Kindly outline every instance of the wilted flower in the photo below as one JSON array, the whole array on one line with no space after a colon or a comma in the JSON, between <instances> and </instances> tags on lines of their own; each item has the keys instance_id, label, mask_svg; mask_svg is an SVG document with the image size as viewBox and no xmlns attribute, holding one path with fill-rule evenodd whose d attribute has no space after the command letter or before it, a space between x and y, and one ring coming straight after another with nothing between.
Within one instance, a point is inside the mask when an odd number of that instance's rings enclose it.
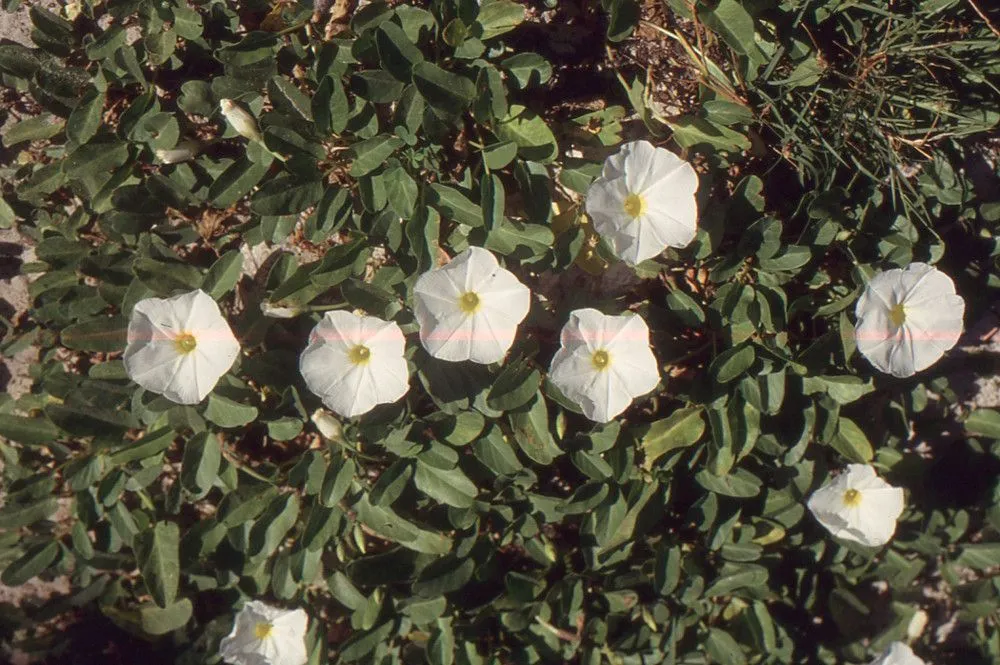
<instances>
[{"instance_id":1,"label":"wilted flower","mask_svg":"<svg viewBox=\"0 0 1000 665\"><path fill-rule=\"evenodd\" d=\"M241 348L214 300L200 289L166 299L148 298L136 302L128 327L124 364L129 377L142 387L181 404L196 404L206 397L223 374L230 369Z\"/></svg>"},{"instance_id":2,"label":"wilted flower","mask_svg":"<svg viewBox=\"0 0 1000 665\"><path fill-rule=\"evenodd\" d=\"M184 139L173 148L169 149L158 149L153 152L159 162L166 165L178 163L191 160L198 155L201 150L201 144L193 139Z\"/></svg>"},{"instance_id":3,"label":"wilted flower","mask_svg":"<svg viewBox=\"0 0 1000 665\"><path fill-rule=\"evenodd\" d=\"M812 494L807 505L818 521L836 537L855 542L871 547L877 547L886 544L893 536L897 520L904 508L903 489L894 487L877 477L874 467L860 464L850 464L845 471Z\"/></svg>"},{"instance_id":4,"label":"wilted flower","mask_svg":"<svg viewBox=\"0 0 1000 665\"><path fill-rule=\"evenodd\" d=\"M221 640L219 652L224 661L238 665L304 665L308 659L305 641L308 617L303 609L287 610L271 606L259 601L249 601L237 615L231 633Z\"/></svg>"},{"instance_id":5,"label":"wilted flower","mask_svg":"<svg viewBox=\"0 0 1000 665\"><path fill-rule=\"evenodd\" d=\"M964 300L956 294L953 282L946 274L926 263L910 263L905 269L893 269L877 274L871 279L857 303L855 311L857 319L855 333L858 349L878 370L899 377L907 377L930 366L955 345L963 330Z\"/></svg>"},{"instance_id":6,"label":"wilted flower","mask_svg":"<svg viewBox=\"0 0 1000 665\"><path fill-rule=\"evenodd\" d=\"M414 286L414 313L419 324L421 343L433 357L450 361L471 361L486 364L502 360L514 341L518 326L530 309L530 291L510 272L500 266L495 256L488 250L478 247L469 247L446 265L422 274Z\"/></svg>"},{"instance_id":7,"label":"wilted flower","mask_svg":"<svg viewBox=\"0 0 1000 665\"><path fill-rule=\"evenodd\" d=\"M924 661L915 655L911 648L903 642L893 642L884 653L873 661L870 665L925 665Z\"/></svg>"},{"instance_id":8,"label":"wilted flower","mask_svg":"<svg viewBox=\"0 0 1000 665\"><path fill-rule=\"evenodd\" d=\"M280 318L285 319L297 317L302 313L303 309L299 307L289 307L277 305L265 301L260 303L260 309L263 315L270 318Z\"/></svg>"},{"instance_id":9,"label":"wilted flower","mask_svg":"<svg viewBox=\"0 0 1000 665\"><path fill-rule=\"evenodd\" d=\"M567 398L578 404L586 417L598 422L607 422L626 409L634 398L654 390L659 381L659 372L656 359L649 346L649 329L640 315L630 314L615 316L606 315L592 308L573 310L561 333L561 347L552 359L549 378Z\"/></svg>"},{"instance_id":10,"label":"wilted flower","mask_svg":"<svg viewBox=\"0 0 1000 665\"><path fill-rule=\"evenodd\" d=\"M685 247L694 239L697 228L697 204L694 196L698 186L698 177L691 165L668 150L655 147L646 141L625 143L619 151L605 160L602 174L591 184L586 197L586 211L598 233L605 239L615 255L632 266L658 255L667 247Z\"/></svg>"},{"instance_id":11,"label":"wilted flower","mask_svg":"<svg viewBox=\"0 0 1000 665\"><path fill-rule=\"evenodd\" d=\"M310 334L309 344L300 357L300 370L309 389L321 398L325 406L343 417L353 417L363 414L379 404L395 402L408 391L408 368L404 357L405 339L397 324L374 317L362 316L343 311L328 311Z\"/></svg>"}]
</instances>

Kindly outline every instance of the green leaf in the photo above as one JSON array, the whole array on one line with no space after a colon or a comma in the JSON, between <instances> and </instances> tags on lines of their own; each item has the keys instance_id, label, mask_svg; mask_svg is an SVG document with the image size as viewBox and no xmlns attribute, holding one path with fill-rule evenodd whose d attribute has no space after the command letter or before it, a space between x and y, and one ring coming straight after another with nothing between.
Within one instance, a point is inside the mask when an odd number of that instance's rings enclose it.
<instances>
[{"instance_id":1,"label":"green leaf","mask_svg":"<svg viewBox=\"0 0 1000 665\"><path fill-rule=\"evenodd\" d=\"M509 413L509 417L513 428L514 437L520 448L529 458L541 465L546 466L552 463L562 452L552 438L548 425L548 413L543 394L539 391L529 408Z\"/></svg>"},{"instance_id":2,"label":"green leaf","mask_svg":"<svg viewBox=\"0 0 1000 665\"><path fill-rule=\"evenodd\" d=\"M456 508L468 508L474 505L475 499L478 493L478 489L459 468L444 470L421 462L418 457L414 479L417 489L438 501Z\"/></svg>"},{"instance_id":3,"label":"green leaf","mask_svg":"<svg viewBox=\"0 0 1000 665\"><path fill-rule=\"evenodd\" d=\"M742 3L737 0L722 0L709 11L699 11L699 18L711 29L723 37L727 44L737 52L743 55L753 54L757 49L755 42L755 30L753 18Z\"/></svg>"},{"instance_id":4,"label":"green leaf","mask_svg":"<svg viewBox=\"0 0 1000 665\"><path fill-rule=\"evenodd\" d=\"M455 661L455 638L452 629L452 617L437 619L427 647L428 662L432 665L453 665Z\"/></svg>"},{"instance_id":5,"label":"green leaf","mask_svg":"<svg viewBox=\"0 0 1000 665\"><path fill-rule=\"evenodd\" d=\"M378 26L375 35L379 56L382 66L398 79L404 82L410 82L413 67L424 60L423 54L413 43L399 25L391 21L385 21Z\"/></svg>"},{"instance_id":6,"label":"green leaf","mask_svg":"<svg viewBox=\"0 0 1000 665\"><path fill-rule=\"evenodd\" d=\"M3 136L3 144L9 148L25 141L40 141L51 138L63 130L65 122L62 118L58 118L50 113L45 113L31 118L26 118L9 124Z\"/></svg>"},{"instance_id":7,"label":"green leaf","mask_svg":"<svg viewBox=\"0 0 1000 665\"><path fill-rule=\"evenodd\" d=\"M726 496L741 498L747 498L759 495L762 482L747 470L737 469L727 475L719 476L704 468L696 474L695 479L703 488L712 492Z\"/></svg>"},{"instance_id":8,"label":"green leaf","mask_svg":"<svg viewBox=\"0 0 1000 665\"><path fill-rule=\"evenodd\" d=\"M60 334L60 341L63 346L71 349L90 352L114 352L124 350L126 343L127 321L121 316L98 316L88 320L68 326Z\"/></svg>"},{"instance_id":9,"label":"green leaf","mask_svg":"<svg viewBox=\"0 0 1000 665\"><path fill-rule=\"evenodd\" d=\"M480 7L476 22L478 28L477 36L484 41L497 37L514 29L524 21L525 13L523 6L511 0L485 0Z\"/></svg>"},{"instance_id":10,"label":"green leaf","mask_svg":"<svg viewBox=\"0 0 1000 665\"><path fill-rule=\"evenodd\" d=\"M487 435L473 444L473 452L476 458L493 473L500 475L512 475L520 471L523 467L510 443L506 440L499 428L493 426Z\"/></svg>"},{"instance_id":11,"label":"green leaf","mask_svg":"<svg viewBox=\"0 0 1000 665\"><path fill-rule=\"evenodd\" d=\"M498 411L507 411L516 409L528 403L537 393L541 380L541 374L530 365L527 359L523 358L517 362L510 362L506 363L490 390L487 397L488 406Z\"/></svg>"},{"instance_id":12,"label":"green leaf","mask_svg":"<svg viewBox=\"0 0 1000 665\"><path fill-rule=\"evenodd\" d=\"M356 661L366 656L386 641L393 632L395 621L386 621L386 622L368 631L357 631L340 646L339 660L347 663Z\"/></svg>"},{"instance_id":13,"label":"green leaf","mask_svg":"<svg viewBox=\"0 0 1000 665\"><path fill-rule=\"evenodd\" d=\"M383 175L383 182L385 186L387 200L391 208L403 219L409 219L414 215L419 194L419 190L416 182L402 166L388 168Z\"/></svg>"},{"instance_id":14,"label":"green leaf","mask_svg":"<svg viewBox=\"0 0 1000 665\"><path fill-rule=\"evenodd\" d=\"M242 274L243 264L243 255L237 248L225 253L216 260L205 275L201 288L216 301L226 294L233 290Z\"/></svg>"},{"instance_id":15,"label":"green leaf","mask_svg":"<svg viewBox=\"0 0 1000 665\"><path fill-rule=\"evenodd\" d=\"M299 213L316 204L322 196L324 187L323 182L318 180L304 180L300 177L295 175L284 175L265 182L251 199L251 210L260 215L278 216Z\"/></svg>"},{"instance_id":16,"label":"green leaf","mask_svg":"<svg viewBox=\"0 0 1000 665\"><path fill-rule=\"evenodd\" d=\"M52 540L46 543L33 546L17 559L10 563L4 570L0 580L9 587L15 587L25 583L37 576L54 563L60 552L58 541Z\"/></svg>"},{"instance_id":17,"label":"green leaf","mask_svg":"<svg viewBox=\"0 0 1000 665\"><path fill-rule=\"evenodd\" d=\"M84 144L94 137L101 125L106 96L104 92L90 88L74 109L66 122L66 133L69 140L78 144Z\"/></svg>"},{"instance_id":18,"label":"green leaf","mask_svg":"<svg viewBox=\"0 0 1000 665\"><path fill-rule=\"evenodd\" d=\"M266 510L255 522L250 532L248 554L253 558L269 556L275 552L290 530L295 526L300 510L300 502L297 494L286 494L275 498L270 504Z\"/></svg>"},{"instance_id":19,"label":"green leaf","mask_svg":"<svg viewBox=\"0 0 1000 665\"><path fill-rule=\"evenodd\" d=\"M484 221L481 207L471 201L457 189L447 185L436 183L432 183L427 191L427 198L429 203L437 208L445 218L474 227L483 226Z\"/></svg>"},{"instance_id":20,"label":"green leaf","mask_svg":"<svg viewBox=\"0 0 1000 665\"><path fill-rule=\"evenodd\" d=\"M705 145L713 149L728 152L736 152L750 149L750 141L746 136L727 127L715 124L709 120L692 116L684 116L668 123L673 131L673 139L683 148Z\"/></svg>"},{"instance_id":21,"label":"green leaf","mask_svg":"<svg viewBox=\"0 0 1000 665\"><path fill-rule=\"evenodd\" d=\"M444 535L423 529L401 517L391 510L385 507L372 505L369 501L367 496L363 496L354 506L358 520L374 532L378 537L398 543L409 549L429 554L445 554L451 550L451 543Z\"/></svg>"},{"instance_id":22,"label":"green leaf","mask_svg":"<svg viewBox=\"0 0 1000 665\"><path fill-rule=\"evenodd\" d=\"M26 445L40 445L50 443L61 436L61 432L58 427L45 417L26 417L9 414L0 413L0 437Z\"/></svg>"},{"instance_id":23,"label":"green leaf","mask_svg":"<svg viewBox=\"0 0 1000 665\"><path fill-rule=\"evenodd\" d=\"M168 293L175 290L191 291L200 287L203 280L203 275L197 268L191 265L177 261L161 261L145 257L139 257L133 262L132 269L137 277L155 291L162 293Z\"/></svg>"},{"instance_id":24,"label":"green leaf","mask_svg":"<svg viewBox=\"0 0 1000 665\"><path fill-rule=\"evenodd\" d=\"M519 88L524 89L529 87L546 83L552 77L552 66L546 59L534 52L521 52L507 58L500 63L502 68L512 76Z\"/></svg>"},{"instance_id":25,"label":"green leaf","mask_svg":"<svg viewBox=\"0 0 1000 665\"><path fill-rule=\"evenodd\" d=\"M193 606L190 600L185 597L165 608L159 607L153 604L144 605L140 609L140 613L142 630L150 635L163 635L183 627L191 619L193 612Z\"/></svg>"},{"instance_id":26,"label":"green leaf","mask_svg":"<svg viewBox=\"0 0 1000 665\"><path fill-rule=\"evenodd\" d=\"M216 435L208 432L201 432L186 442L183 455L181 470L181 480L184 487L190 491L198 494L208 491L218 476L218 472L221 465L221 450L219 441Z\"/></svg>"},{"instance_id":27,"label":"green leaf","mask_svg":"<svg viewBox=\"0 0 1000 665\"><path fill-rule=\"evenodd\" d=\"M735 565L727 564L722 570L720 575L704 593L705 598L727 595L738 589L745 588L762 587L766 585L769 574L767 568L757 565Z\"/></svg>"},{"instance_id":28,"label":"green leaf","mask_svg":"<svg viewBox=\"0 0 1000 665\"><path fill-rule=\"evenodd\" d=\"M254 406L241 403L223 396L217 392L212 392L208 398L208 404L204 414L205 418L209 421L224 428L235 428L244 426L256 420L259 410Z\"/></svg>"},{"instance_id":29,"label":"green leaf","mask_svg":"<svg viewBox=\"0 0 1000 665\"><path fill-rule=\"evenodd\" d=\"M705 641L705 649L712 662L718 665L746 665L746 658L737 641L728 633L718 628L712 627Z\"/></svg>"},{"instance_id":30,"label":"green leaf","mask_svg":"<svg viewBox=\"0 0 1000 665\"><path fill-rule=\"evenodd\" d=\"M354 155L354 160L351 166L350 175L354 177L360 177L368 174L383 165L388 157L394 153L404 142L398 137L383 134L373 138L361 141L351 146L351 150Z\"/></svg>"},{"instance_id":31,"label":"green leaf","mask_svg":"<svg viewBox=\"0 0 1000 665\"><path fill-rule=\"evenodd\" d=\"M754 346L746 344L722 351L710 364L709 370L719 384L727 383L737 378L745 372L753 365L755 358Z\"/></svg>"},{"instance_id":32,"label":"green leaf","mask_svg":"<svg viewBox=\"0 0 1000 665\"><path fill-rule=\"evenodd\" d=\"M498 170L503 168L512 162L517 155L518 146L515 142L508 141L492 144L483 149L482 154L485 165L492 170Z\"/></svg>"},{"instance_id":33,"label":"green leaf","mask_svg":"<svg viewBox=\"0 0 1000 665\"><path fill-rule=\"evenodd\" d=\"M1000 412L993 409L981 408L977 408L970 413L964 424L966 431L971 434L985 436L995 439L1000 439Z\"/></svg>"},{"instance_id":34,"label":"green leaf","mask_svg":"<svg viewBox=\"0 0 1000 665\"><path fill-rule=\"evenodd\" d=\"M174 603L178 589L180 578L179 547L179 527L173 522L160 522L155 524L151 530L144 530L137 535L134 544L137 562L145 584L155 603L165 609Z\"/></svg>"},{"instance_id":35,"label":"green leaf","mask_svg":"<svg viewBox=\"0 0 1000 665\"><path fill-rule=\"evenodd\" d=\"M688 407L676 411L667 418L654 422L643 436L639 444L646 455L642 466L649 470L658 458L671 451L692 445L700 439L706 428L701 407Z\"/></svg>"},{"instance_id":36,"label":"green leaf","mask_svg":"<svg viewBox=\"0 0 1000 665\"><path fill-rule=\"evenodd\" d=\"M405 85L389 72L382 70L365 70L352 75L350 81L350 88L361 98L376 104L395 102L400 99Z\"/></svg>"},{"instance_id":37,"label":"green leaf","mask_svg":"<svg viewBox=\"0 0 1000 665\"><path fill-rule=\"evenodd\" d=\"M552 162L558 154L558 146L555 136L541 117L521 105L512 105L509 110L507 116L492 126L492 131L500 141L509 141L517 144L519 155L527 160L542 163Z\"/></svg>"},{"instance_id":38,"label":"green leaf","mask_svg":"<svg viewBox=\"0 0 1000 665\"><path fill-rule=\"evenodd\" d=\"M425 61L414 66L412 70L413 81L417 89L433 110L444 117L454 117L459 115L469 107L475 95L475 86L474 82L463 76L449 72L432 63Z\"/></svg>"},{"instance_id":39,"label":"green leaf","mask_svg":"<svg viewBox=\"0 0 1000 665\"><path fill-rule=\"evenodd\" d=\"M873 447L860 427L851 419L844 417L840 417L836 433L830 442L831 446L851 462L860 463L868 463L873 459L874 455Z\"/></svg>"},{"instance_id":40,"label":"green leaf","mask_svg":"<svg viewBox=\"0 0 1000 665\"><path fill-rule=\"evenodd\" d=\"M218 208L226 208L232 205L248 193L264 176L270 167L270 159L259 162L253 162L245 157L240 157L226 168L209 187L208 197Z\"/></svg>"}]
</instances>

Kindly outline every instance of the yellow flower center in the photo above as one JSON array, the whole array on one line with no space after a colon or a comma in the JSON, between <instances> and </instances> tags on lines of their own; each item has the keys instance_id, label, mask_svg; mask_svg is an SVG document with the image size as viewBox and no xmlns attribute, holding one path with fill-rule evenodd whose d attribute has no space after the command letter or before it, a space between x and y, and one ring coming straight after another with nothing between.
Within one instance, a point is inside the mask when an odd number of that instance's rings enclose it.
<instances>
[{"instance_id":1,"label":"yellow flower center","mask_svg":"<svg viewBox=\"0 0 1000 665\"><path fill-rule=\"evenodd\" d=\"M596 370L601 371L605 370L611 363L611 358L608 352L602 349L600 350L594 351L591 357L591 361L592 365Z\"/></svg>"},{"instance_id":2,"label":"yellow flower center","mask_svg":"<svg viewBox=\"0 0 1000 665\"><path fill-rule=\"evenodd\" d=\"M363 345L357 345L350 349L348 353L348 357L351 362L356 365L362 365L369 362L371 353L369 348Z\"/></svg>"},{"instance_id":3,"label":"yellow flower center","mask_svg":"<svg viewBox=\"0 0 1000 665\"><path fill-rule=\"evenodd\" d=\"M849 489L844 492L843 499L844 506L853 507L858 506L862 500L862 495L857 489Z\"/></svg>"},{"instance_id":4,"label":"yellow flower center","mask_svg":"<svg viewBox=\"0 0 1000 665\"><path fill-rule=\"evenodd\" d=\"M623 209L626 214L634 219L638 218L645 213L647 205L645 198L638 194L634 193L630 193L625 197L623 204Z\"/></svg>"},{"instance_id":5,"label":"yellow flower center","mask_svg":"<svg viewBox=\"0 0 1000 665\"><path fill-rule=\"evenodd\" d=\"M472 314L479 310L481 303L480 299L477 293L471 291L463 293L460 297L458 304L462 311L467 314Z\"/></svg>"},{"instance_id":6,"label":"yellow flower center","mask_svg":"<svg viewBox=\"0 0 1000 665\"><path fill-rule=\"evenodd\" d=\"M175 338L174 343L179 354L188 354L194 351L197 345L197 339L190 333L185 332Z\"/></svg>"},{"instance_id":7,"label":"yellow flower center","mask_svg":"<svg viewBox=\"0 0 1000 665\"><path fill-rule=\"evenodd\" d=\"M906 319L904 304L900 303L895 305L890 309L889 318L893 326L898 327L902 326Z\"/></svg>"},{"instance_id":8,"label":"yellow flower center","mask_svg":"<svg viewBox=\"0 0 1000 665\"><path fill-rule=\"evenodd\" d=\"M273 632L273 624L266 622L258 622L254 627L254 635L256 639L261 640L269 638Z\"/></svg>"}]
</instances>

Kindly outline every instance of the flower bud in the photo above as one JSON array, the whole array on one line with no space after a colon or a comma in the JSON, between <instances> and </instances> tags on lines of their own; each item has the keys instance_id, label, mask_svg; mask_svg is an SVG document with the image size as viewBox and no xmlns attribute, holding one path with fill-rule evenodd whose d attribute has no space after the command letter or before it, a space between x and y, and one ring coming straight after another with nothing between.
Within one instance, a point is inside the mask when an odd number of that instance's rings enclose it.
<instances>
[{"instance_id":1,"label":"flower bud","mask_svg":"<svg viewBox=\"0 0 1000 665\"><path fill-rule=\"evenodd\" d=\"M311 415L311 419L323 437L334 442L343 442L343 433L341 424L337 418L331 413L323 409L318 409Z\"/></svg>"},{"instance_id":2,"label":"flower bud","mask_svg":"<svg viewBox=\"0 0 1000 665\"><path fill-rule=\"evenodd\" d=\"M245 138L258 142L263 142L263 137L260 132L255 118L252 115L230 99L220 99L220 108L223 115L229 124L235 129L237 133Z\"/></svg>"}]
</instances>

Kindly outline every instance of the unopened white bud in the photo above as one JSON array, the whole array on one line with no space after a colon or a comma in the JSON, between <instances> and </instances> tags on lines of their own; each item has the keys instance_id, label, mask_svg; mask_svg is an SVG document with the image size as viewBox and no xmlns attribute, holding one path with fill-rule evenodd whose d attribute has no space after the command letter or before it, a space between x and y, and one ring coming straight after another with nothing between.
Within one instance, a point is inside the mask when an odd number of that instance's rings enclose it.
<instances>
[{"instance_id":1,"label":"unopened white bud","mask_svg":"<svg viewBox=\"0 0 1000 665\"><path fill-rule=\"evenodd\" d=\"M263 142L263 137L260 132L256 120L252 115L230 99L220 99L220 108L223 115L229 123L236 131L240 135L248 139L258 142Z\"/></svg>"},{"instance_id":2,"label":"unopened white bud","mask_svg":"<svg viewBox=\"0 0 1000 665\"><path fill-rule=\"evenodd\" d=\"M927 612L919 608L912 617L907 627L907 639L910 641L917 640L926 628L929 618Z\"/></svg>"},{"instance_id":3,"label":"unopened white bud","mask_svg":"<svg viewBox=\"0 0 1000 665\"><path fill-rule=\"evenodd\" d=\"M332 413L324 409L317 409L311 416L311 420L316 426L322 436L327 439L335 442L339 442L343 440L341 423Z\"/></svg>"}]
</instances>

